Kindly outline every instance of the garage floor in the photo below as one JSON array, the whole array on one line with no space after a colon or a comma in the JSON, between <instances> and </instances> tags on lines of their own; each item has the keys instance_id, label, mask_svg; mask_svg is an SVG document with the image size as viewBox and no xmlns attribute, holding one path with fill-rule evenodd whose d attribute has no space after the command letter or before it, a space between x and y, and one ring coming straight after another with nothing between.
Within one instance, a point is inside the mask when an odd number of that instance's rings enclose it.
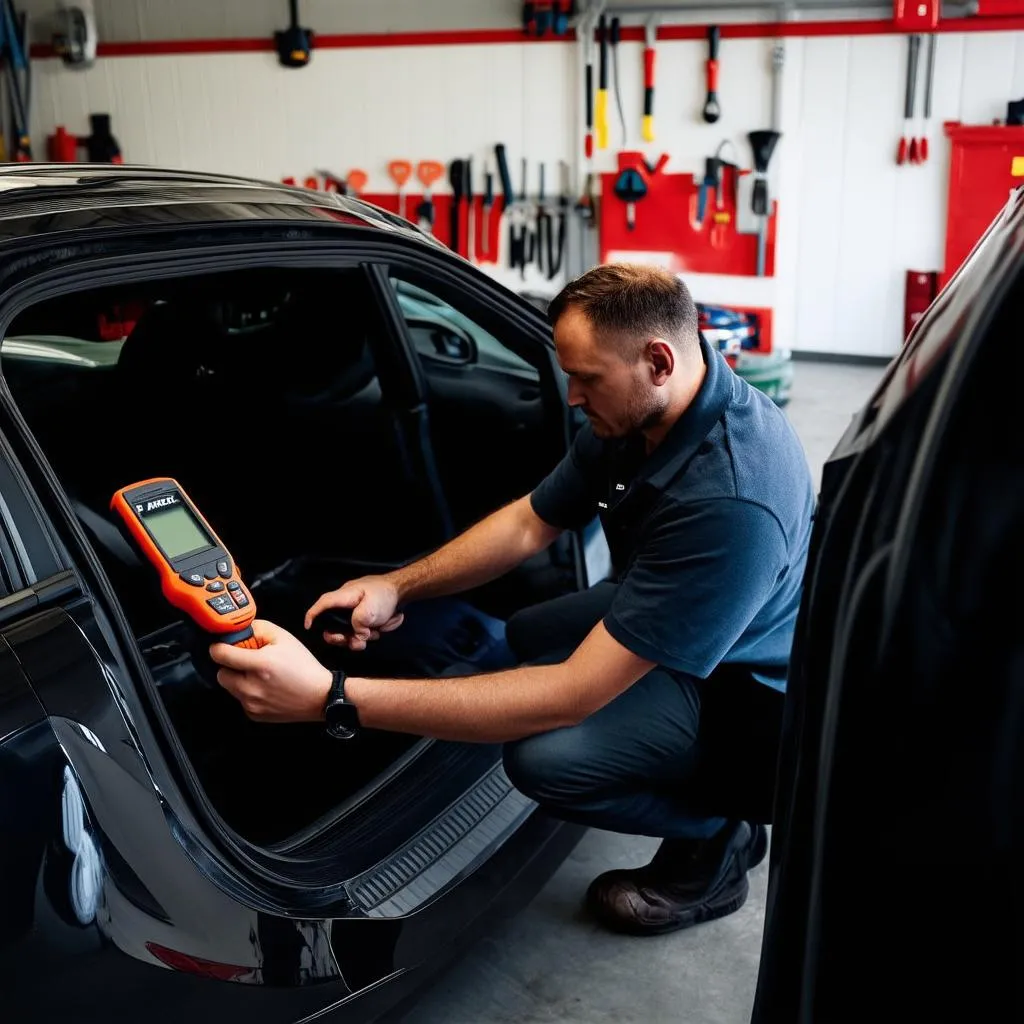
<instances>
[{"instance_id":1,"label":"garage floor","mask_svg":"<svg viewBox=\"0 0 1024 1024\"><path fill-rule=\"evenodd\" d=\"M538 1024L542 1022L612 1022L644 1024L667 1021L695 1024L738 1024L748 1020L756 983L767 877L767 861L751 874L751 898L737 914L684 932L655 938L640 939L606 934L579 913L580 898L591 878L606 869L646 863L658 841L591 830L530 907L499 928L442 976L402 1019L403 1024ZM863 405L883 373L881 368L824 363L797 363L793 398L787 411L802 440L817 481L823 463L855 412Z\"/></svg>"}]
</instances>

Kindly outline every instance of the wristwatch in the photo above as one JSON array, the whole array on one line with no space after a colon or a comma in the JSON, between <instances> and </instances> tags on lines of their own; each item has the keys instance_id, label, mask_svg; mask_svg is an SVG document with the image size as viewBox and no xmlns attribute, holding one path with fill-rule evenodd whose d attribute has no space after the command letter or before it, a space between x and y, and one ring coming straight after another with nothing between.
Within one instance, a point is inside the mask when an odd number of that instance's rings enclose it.
<instances>
[{"instance_id":1,"label":"wristwatch","mask_svg":"<svg viewBox=\"0 0 1024 1024\"><path fill-rule=\"evenodd\" d=\"M346 674L339 669L332 671L332 684L327 698L325 712L327 733L336 739L352 739L360 728L357 707L345 697Z\"/></svg>"}]
</instances>

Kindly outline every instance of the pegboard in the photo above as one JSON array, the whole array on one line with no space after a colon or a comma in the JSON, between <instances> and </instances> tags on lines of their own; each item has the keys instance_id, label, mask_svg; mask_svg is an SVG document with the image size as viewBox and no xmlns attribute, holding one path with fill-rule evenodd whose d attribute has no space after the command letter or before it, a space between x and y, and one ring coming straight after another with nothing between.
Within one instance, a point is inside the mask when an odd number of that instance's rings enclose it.
<instances>
[{"instance_id":1,"label":"pegboard","mask_svg":"<svg viewBox=\"0 0 1024 1024\"><path fill-rule=\"evenodd\" d=\"M614 187L619 172L601 175L601 207L600 218L601 262L607 262L611 253L637 252L659 257L659 262L674 271L744 276L756 276L758 235L737 232L737 200L739 174L728 164L723 171L722 223L715 223L715 192L709 192L703 225L697 221L700 183L692 174L668 173L649 166L640 152L619 153L619 171L632 166L645 178L647 195L636 202L636 227L631 231L627 224L626 203L615 194ZM772 200L767 224L766 275L773 276L775 269L775 245L778 202Z\"/></svg>"}]
</instances>

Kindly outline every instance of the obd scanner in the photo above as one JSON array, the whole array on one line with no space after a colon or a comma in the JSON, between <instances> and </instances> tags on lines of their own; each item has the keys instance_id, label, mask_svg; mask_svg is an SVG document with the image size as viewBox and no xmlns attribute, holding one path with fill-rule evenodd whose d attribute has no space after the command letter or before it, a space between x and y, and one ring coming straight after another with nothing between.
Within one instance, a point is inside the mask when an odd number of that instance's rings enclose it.
<instances>
[{"instance_id":1,"label":"obd scanner","mask_svg":"<svg viewBox=\"0 0 1024 1024\"><path fill-rule=\"evenodd\" d=\"M215 681L216 667L206 651L210 643L218 641L246 648L260 647L251 626L256 614L255 602L242 580L238 568L226 547L177 481L171 478L151 478L119 489L112 498L110 508L122 519L127 537L157 571L163 597L182 613L194 628L193 660L200 674Z\"/></svg>"}]
</instances>

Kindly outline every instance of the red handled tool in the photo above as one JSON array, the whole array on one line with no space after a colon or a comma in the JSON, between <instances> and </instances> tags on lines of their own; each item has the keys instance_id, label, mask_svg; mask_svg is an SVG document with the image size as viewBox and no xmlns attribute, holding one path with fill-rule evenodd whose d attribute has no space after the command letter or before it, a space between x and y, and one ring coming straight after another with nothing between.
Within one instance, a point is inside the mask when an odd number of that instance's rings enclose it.
<instances>
[{"instance_id":1,"label":"red handled tool","mask_svg":"<svg viewBox=\"0 0 1024 1024\"><path fill-rule=\"evenodd\" d=\"M920 44L920 36L912 33L908 38L908 54L904 117L904 132L900 139L897 154L897 164L902 165L909 161L916 162L917 152L916 138L912 135L916 90L916 83Z\"/></svg>"},{"instance_id":2,"label":"red handled tool","mask_svg":"<svg viewBox=\"0 0 1024 1024\"><path fill-rule=\"evenodd\" d=\"M585 108L586 123L585 127L584 154L588 161L592 159L594 146L594 110L593 51L594 47L593 32L593 22L589 20L585 24L585 32L583 38L585 70L584 76Z\"/></svg>"},{"instance_id":3,"label":"red handled tool","mask_svg":"<svg viewBox=\"0 0 1024 1024\"><path fill-rule=\"evenodd\" d=\"M708 123L714 123L719 119L721 111L717 92L719 63L718 59L721 34L719 26L713 25L707 29L708 47L708 57L706 63L706 73L707 93L702 112L703 120Z\"/></svg>"},{"instance_id":4,"label":"red handled tool","mask_svg":"<svg viewBox=\"0 0 1024 1024\"><path fill-rule=\"evenodd\" d=\"M404 160L394 160L388 163L388 173L396 185L398 193L398 212L401 217L406 217L405 188L412 175L413 169L411 162Z\"/></svg>"},{"instance_id":5,"label":"red handled tool","mask_svg":"<svg viewBox=\"0 0 1024 1024\"><path fill-rule=\"evenodd\" d=\"M642 131L642 137L644 141L649 143L655 141L653 114L655 79L655 67L657 28L658 20L657 16L653 16L645 23L645 47L643 55L644 65L644 93Z\"/></svg>"}]
</instances>

